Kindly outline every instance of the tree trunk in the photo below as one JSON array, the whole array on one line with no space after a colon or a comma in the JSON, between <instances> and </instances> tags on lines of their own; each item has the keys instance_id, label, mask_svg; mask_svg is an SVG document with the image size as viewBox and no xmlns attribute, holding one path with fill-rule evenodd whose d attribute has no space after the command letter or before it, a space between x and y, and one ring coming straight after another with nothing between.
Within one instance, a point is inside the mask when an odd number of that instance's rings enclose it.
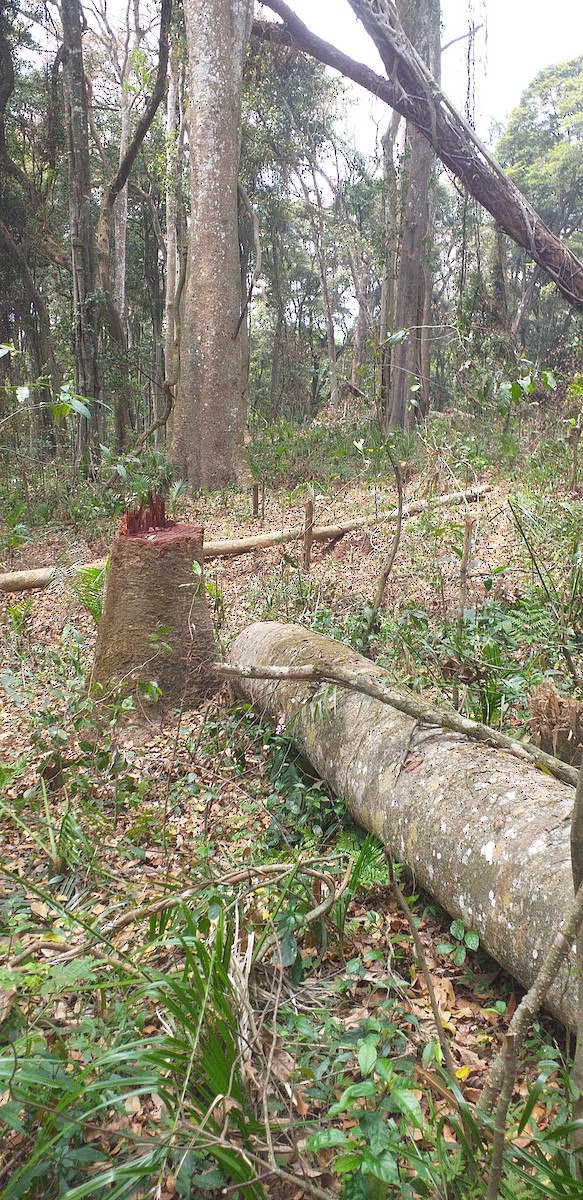
<instances>
[{"instance_id":1,"label":"tree trunk","mask_svg":"<svg viewBox=\"0 0 583 1200\"><path fill-rule=\"evenodd\" d=\"M210 668L215 656L213 632L207 606L203 572L203 528L195 525L172 525L166 528L145 529L132 535L121 529L113 543L102 617L97 637L91 683L102 687L106 699L111 688L125 693L140 692L140 686L155 681L161 691L163 706L193 707L218 686ZM193 563L199 563L199 571L193 574Z\"/></svg>"},{"instance_id":2,"label":"tree trunk","mask_svg":"<svg viewBox=\"0 0 583 1200\"><path fill-rule=\"evenodd\" d=\"M394 112L387 129L381 140L383 155L383 268L381 284L381 297L379 321L377 377L375 396L375 402L379 421L384 426L384 416L388 410L388 401L390 386L391 348L387 341L390 332L396 332L390 326L394 311L394 300L398 250L398 193L395 163L395 147L400 120L399 114Z\"/></svg>"},{"instance_id":3,"label":"tree trunk","mask_svg":"<svg viewBox=\"0 0 583 1200\"><path fill-rule=\"evenodd\" d=\"M79 0L61 0L60 8L64 45L63 76L69 179L69 228L72 263L73 305L75 328L75 384L77 393L89 399L98 398L98 363L97 359L98 309L96 294L96 265L93 222L91 208L91 188L89 146L88 99L84 70L82 40L82 16ZM89 424L86 418L81 418L79 425L78 455L88 442Z\"/></svg>"},{"instance_id":4,"label":"tree trunk","mask_svg":"<svg viewBox=\"0 0 583 1200\"><path fill-rule=\"evenodd\" d=\"M425 137L412 123L407 122L406 147L399 169L402 222L392 323L394 331L408 329L408 336L392 348L387 417L389 425L409 430L415 422L416 411L425 414L429 408L429 376L431 333L430 324L432 279L430 265L434 232L433 170L434 155ZM427 0L413 7L410 0L399 0L398 7L405 32L421 57L436 78L440 76L440 14L438 0Z\"/></svg>"},{"instance_id":5,"label":"tree trunk","mask_svg":"<svg viewBox=\"0 0 583 1200\"><path fill-rule=\"evenodd\" d=\"M510 754L437 727L422 724L375 699L338 688L319 688L313 704L314 683L239 679L234 682L236 692L277 723L286 723L317 771L337 794L343 797L354 820L383 840L394 856L412 868L417 884L429 891L448 912L480 935L482 947L527 988L533 981L552 932L559 926L573 896L570 859L570 818L575 791ZM237 637L228 658L237 667L341 664L359 680L388 685L388 674L345 646L291 624L261 623L251 626ZM547 999L548 1008L571 1029L576 1028L578 987L574 952L567 966L559 975Z\"/></svg>"},{"instance_id":6,"label":"tree trunk","mask_svg":"<svg viewBox=\"0 0 583 1200\"><path fill-rule=\"evenodd\" d=\"M172 455L180 473L192 486L218 487L237 480L245 421L242 358L237 179L240 145L241 97L243 62L251 18L251 0L186 0L184 7L189 66L191 213L188 242L188 273L181 325L180 380L174 416Z\"/></svg>"},{"instance_id":7,"label":"tree trunk","mask_svg":"<svg viewBox=\"0 0 583 1200\"><path fill-rule=\"evenodd\" d=\"M328 283L328 275L324 237L324 223L322 197L317 183L315 163L311 162L311 169L316 201L317 219L314 213L314 208L309 191L300 174L298 178L305 202L306 210L312 233L321 290L322 305L325 319L330 388L330 406L335 413L338 409L339 397L338 376L336 354L334 316Z\"/></svg>"},{"instance_id":8,"label":"tree trunk","mask_svg":"<svg viewBox=\"0 0 583 1200\"><path fill-rule=\"evenodd\" d=\"M179 65L178 46L174 38L170 47L168 86L166 105L166 217L165 303L164 379L170 388L175 389L178 381L178 364L176 343L175 310L178 274L178 249L179 185L183 153L183 140L180 136ZM156 417L160 418L162 411L162 402L157 405ZM157 445L163 440L163 431L159 430Z\"/></svg>"}]
</instances>

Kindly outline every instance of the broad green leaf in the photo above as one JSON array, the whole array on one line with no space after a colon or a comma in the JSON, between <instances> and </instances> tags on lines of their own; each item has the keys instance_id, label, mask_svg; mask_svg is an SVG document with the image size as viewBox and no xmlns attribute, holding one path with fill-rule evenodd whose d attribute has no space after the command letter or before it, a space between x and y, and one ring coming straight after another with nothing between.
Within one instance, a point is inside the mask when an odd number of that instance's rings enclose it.
<instances>
[{"instance_id":1,"label":"broad green leaf","mask_svg":"<svg viewBox=\"0 0 583 1200\"><path fill-rule=\"evenodd\" d=\"M359 1124L364 1137L373 1154L377 1155L388 1149L391 1144L391 1134L385 1121L377 1112L366 1112L360 1119Z\"/></svg>"},{"instance_id":2,"label":"broad green leaf","mask_svg":"<svg viewBox=\"0 0 583 1200\"><path fill-rule=\"evenodd\" d=\"M332 1168L336 1174L343 1174L357 1170L361 1163L361 1154L358 1152L349 1152L338 1155L334 1161Z\"/></svg>"},{"instance_id":3,"label":"broad green leaf","mask_svg":"<svg viewBox=\"0 0 583 1200\"><path fill-rule=\"evenodd\" d=\"M349 1139L344 1131L331 1127L320 1131L308 1139L307 1146L308 1150L315 1152L320 1150L349 1144Z\"/></svg>"},{"instance_id":4,"label":"broad green leaf","mask_svg":"<svg viewBox=\"0 0 583 1200\"><path fill-rule=\"evenodd\" d=\"M279 942L279 946L274 952L275 960L280 962L284 967L288 967L292 966L296 959L298 954L298 948L295 936L288 930Z\"/></svg>"},{"instance_id":5,"label":"broad green leaf","mask_svg":"<svg viewBox=\"0 0 583 1200\"><path fill-rule=\"evenodd\" d=\"M371 1098L377 1094L377 1090L375 1085L372 1080L365 1080L363 1082L349 1086L342 1094L339 1100L329 1108L328 1113L330 1117L335 1116L350 1108L353 1100L364 1098Z\"/></svg>"},{"instance_id":6,"label":"broad green leaf","mask_svg":"<svg viewBox=\"0 0 583 1200\"><path fill-rule=\"evenodd\" d=\"M363 1160L363 1169L384 1182L398 1187L400 1180L398 1166L396 1161L392 1154L388 1151L384 1151L379 1155L374 1155L368 1148L364 1148L362 1156Z\"/></svg>"},{"instance_id":7,"label":"broad green leaf","mask_svg":"<svg viewBox=\"0 0 583 1200\"><path fill-rule=\"evenodd\" d=\"M419 1129L423 1128L423 1119L419 1102L412 1092L411 1089L397 1085L392 1089L390 1094L392 1102L399 1111L405 1115L412 1124Z\"/></svg>"},{"instance_id":8,"label":"broad green leaf","mask_svg":"<svg viewBox=\"0 0 583 1200\"><path fill-rule=\"evenodd\" d=\"M79 415L83 416L90 420L91 415L90 411L86 404L77 397L71 395L68 399L68 403L70 408Z\"/></svg>"},{"instance_id":9,"label":"broad green leaf","mask_svg":"<svg viewBox=\"0 0 583 1200\"><path fill-rule=\"evenodd\" d=\"M377 1059L377 1048L375 1044L372 1040L367 1039L359 1047L357 1055L361 1074L365 1076L370 1073Z\"/></svg>"},{"instance_id":10,"label":"broad green leaf","mask_svg":"<svg viewBox=\"0 0 583 1200\"><path fill-rule=\"evenodd\" d=\"M378 1057L375 1062L375 1072L386 1084L392 1084L394 1077L394 1070L392 1062L386 1058Z\"/></svg>"}]
</instances>

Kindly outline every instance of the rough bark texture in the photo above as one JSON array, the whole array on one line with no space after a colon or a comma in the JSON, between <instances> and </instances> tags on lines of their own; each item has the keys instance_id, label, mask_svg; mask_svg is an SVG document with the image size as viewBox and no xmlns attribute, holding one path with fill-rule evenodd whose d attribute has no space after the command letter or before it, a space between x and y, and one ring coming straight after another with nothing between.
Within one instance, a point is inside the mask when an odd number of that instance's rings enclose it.
<instances>
[{"instance_id":1,"label":"rough bark texture","mask_svg":"<svg viewBox=\"0 0 583 1200\"><path fill-rule=\"evenodd\" d=\"M479 934L482 946L526 987L531 985L552 931L559 925L573 895L569 839L574 790L507 754L434 727L421 726L408 717L379 702L355 693L320 689L317 703L309 704L314 685L240 679L234 688L262 714L286 726L300 741L312 764L334 791L344 799L354 820L380 837L395 856L413 870L417 883L427 889L445 909ZM388 674L346 647L297 626L261 623L250 626L236 639L228 658L241 667L335 663L347 667L359 678L389 683ZM571 1028L577 1027L577 981L575 957L559 975L547 999L548 1008Z\"/></svg>"},{"instance_id":2,"label":"rough bark texture","mask_svg":"<svg viewBox=\"0 0 583 1200\"><path fill-rule=\"evenodd\" d=\"M119 533L113 544L102 618L99 626L91 683L103 685L105 691L114 686L131 693L139 683L155 680L161 689L163 705L192 707L217 687L210 668L215 656L215 646L202 575L193 575L192 564L203 560L203 528L195 525L178 525L169 529L132 536ZM171 646L172 654L159 647L162 641Z\"/></svg>"},{"instance_id":3,"label":"rough bark texture","mask_svg":"<svg viewBox=\"0 0 583 1200\"><path fill-rule=\"evenodd\" d=\"M395 300L392 316L393 331L408 329L408 336L391 351L390 388L387 416L389 425L409 429L413 426L417 412L425 415L429 408L432 273L431 263L434 235L434 154L422 132L411 122L407 122L405 152L399 167L402 218ZM406 34L435 77L440 76L440 21L439 4L432 0L416 1L414 5L408 0L398 0L398 9Z\"/></svg>"},{"instance_id":4,"label":"rough bark texture","mask_svg":"<svg viewBox=\"0 0 583 1200\"><path fill-rule=\"evenodd\" d=\"M389 0L348 0L376 44L385 65L388 78L384 78L362 64L358 63L309 31L283 0L262 0L286 22L284 30L270 22L254 21L253 31L259 36L304 50L358 83L385 101L421 131L446 167L462 182L469 192L496 220L504 231L537 262L565 297L578 309L583 310L583 264L549 229L529 202L509 179L441 90L405 36L396 16L395 7Z\"/></svg>"},{"instance_id":5,"label":"rough bark texture","mask_svg":"<svg viewBox=\"0 0 583 1200\"><path fill-rule=\"evenodd\" d=\"M182 476L195 486L221 486L237 479L245 423L244 384L242 377L241 295L239 254L237 178L240 144L241 95L243 59L251 17L251 0L185 0L184 8L189 67L191 211L188 246L188 272L181 329L180 381L174 415L172 455Z\"/></svg>"}]
</instances>

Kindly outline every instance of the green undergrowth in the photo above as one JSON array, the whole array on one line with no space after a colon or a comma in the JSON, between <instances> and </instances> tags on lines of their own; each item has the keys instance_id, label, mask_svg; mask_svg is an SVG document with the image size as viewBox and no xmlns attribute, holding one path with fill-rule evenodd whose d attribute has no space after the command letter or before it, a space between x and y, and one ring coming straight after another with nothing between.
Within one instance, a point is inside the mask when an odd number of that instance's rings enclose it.
<instances>
[{"instance_id":1,"label":"green undergrowth","mask_svg":"<svg viewBox=\"0 0 583 1200\"><path fill-rule=\"evenodd\" d=\"M405 916L392 897L383 847L352 825L339 801L314 774L289 730L274 730L242 706L210 705L202 721L157 734L152 693L99 705L86 691L89 647L73 625L32 654L30 597L7 604L1 683L26 735L0 770L1 877L0 910L0 1200L232 1197L245 1200L312 1187L331 1200L382 1200L386 1197L474 1200L486 1196L493 1137L493 1119L480 1113L462 1054L455 1078L447 1076L434 1024L418 1011L420 968ZM288 554L253 596L253 615L298 620L371 656L397 679L478 718L522 734L532 686L549 679L565 694L579 695L583 653L580 510L571 501L532 499L525 481L512 511L527 571L509 599L497 587L511 567L503 562L485 570L470 561L474 600L457 612L454 591L444 605L446 561L459 564L463 527L428 515L419 526L425 547L425 600L382 611L368 637L369 610L359 597L341 608ZM545 1200L582 1194L569 1148L574 1091L559 1036L536 1024L529 1039L508 1118L500 1196ZM455 1008L444 1020L449 1038L486 1061L497 1044L514 997L483 957L475 935L411 891L407 902L413 922L423 935L436 980L452 978L472 1013L469 1034ZM309 429L300 438L292 426L256 441L255 475L293 488L310 473L323 481L387 478L387 457L369 429ZM463 482L493 464L485 427L451 431L439 420L394 448L426 469L428 458L446 452ZM79 598L98 620L101 581L90 573L79 578ZM523 431L508 423L503 469L513 471ZM148 746L125 736L138 722L137 703L152 720ZM14 512L10 536L16 539L23 512ZM219 576L212 601L221 617Z\"/></svg>"},{"instance_id":2,"label":"green undergrowth","mask_svg":"<svg viewBox=\"0 0 583 1200\"><path fill-rule=\"evenodd\" d=\"M197 730L177 730L175 763L157 780L143 770L145 760L119 736L134 714L127 697L104 711L86 692L87 647L73 626L37 657L34 677L26 668L26 607L10 615L8 667L2 682L26 714L31 746L2 768L3 891L0 899L3 1017L0 1027L1 1200L170 1197L229 1196L261 1200L266 1170L287 1173L299 1188L306 1167L330 1198L433 1197L464 1200L485 1196L493 1126L464 1095L463 1078L447 1078L434 1028L419 1018L412 1002L419 970L407 931L389 900L383 847L354 827L303 758L292 737L256 721L247 708L211 708ZM531 1039L525 1093L511 1113L500 1196L577 1196L567 1144L572 1090L561 1054L541 1033ZM505 1006L490 988L474 935L456 923L435 939L434 956L484 1005L483 1045L488 1046ZM180 871L170 865L181 816L196 807L210 811L235 784L238 811L223 810L220 827L199 828ZM439 921L422 896L408 901L416 924ZM362 637L362 624L343 628L344 637ZM200 761L214 765L214 776L197 770Z\"/></svg>"}]
</instances>

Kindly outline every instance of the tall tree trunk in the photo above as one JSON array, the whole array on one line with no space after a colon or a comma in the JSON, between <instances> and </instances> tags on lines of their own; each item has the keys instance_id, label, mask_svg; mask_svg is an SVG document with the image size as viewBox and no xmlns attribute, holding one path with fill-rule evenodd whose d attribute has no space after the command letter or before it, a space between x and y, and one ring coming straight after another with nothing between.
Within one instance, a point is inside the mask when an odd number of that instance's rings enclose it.
<instances>
[{"instance_id":1,"label":"tall tree trunk","mask_svg":"<svg viewBox=\"0 0 583 1200\"><path fill-rule=\"evenodd\" d=\"M387 416L389 425L409 430L414 423L416 411L427 412L429 405L431 282L430 260L433 243L433 226L434 206L431 199L434 156L431 147L421 132L408 121L406 136L406 150L401 166L400 178L403 220L392 325L395 330L408 329L408 337L393 347L391 358L390 385ZM406 34L435 77L439 78L439 55L440 11L439 0L426 0L413 6L411 0L399 0L397 7Z\"/></svg>"},{"instance_id":2,"label":"tall tree trunk","mask_svg":"<svg viewBox=\"0 0 583 1200\"><path fill-rule=\"evenodd\" d=\"M324 227L322 197L316 178L316 165L312 163L311 168L316 200L316 217L309 190L300 174L299 179L306 206L306 210L313 235L316 260L320 282L326 332L330 387L330 404L334 412L338 410L339 398L338 377L336 355L334 317L328 283L328 274L324 242Z\"/></svg>"},{"instance_id":3,"label":"tall tree trunk","mask_svg":"<svg viewBox=\"0 0 583 1200\"><path fill-rule=\"evenodd\" d=\"M83 21L79 0L61 0L60 10L64 45L63 74L69 181L69 214L75 332L75 384L77 392L88 399L96 399L98 394L98 307L96 297L96 265L93 220L91 210L91 186L89 148L88 99L84 73L82 38ZM89 442L89 423L86 418L80 418L77 450L78 456Z\"/></svg>"},{"instance_id":4,"label":"tall tree trunk","mask_svg":"<svg viewBox=\"0 0 583 1200\"><path fill-rule=\"evenodd\" d=\"M182 166L182 138L179 139L180 118L179 95L179 60L176 39L172 39L170 49L168 84L166 108L166 238L165 309L164 374L165 382L170 389L175 389L178 382L178 362L175 341L175 309L178 273L178 213L179 173ZM161 428L157 432L157 444L161 440L163 432ZM161 414L161 405L156 414L158 418Z\"/></svg>"},{"instance_id":5,"label":"tall tree trunk","mask_svg":"<svg viewBox=\"0 0 583 1200\"><path fill-rule=\"evenodd\" d=\"M379 418L388 411L388 401L390 386L391 349L387 340L391 331L390 326L394 311L394 300L398 255L398 231L400 224L398 212L399 199L395 163L396 142L401 118L398 113L393 112L387 129L382 138L383 162L383 233L384 249L378 341L378 371L375 398L376 409Z\"/></svg>"},{"instance_id":6,"label":"tall tree trunk","mask_svg":"<svg viewBox=\"0 0 583 1200\"><path fill-rule=\"evenodd\" d=\"M184 8L189 67L191 214L188 241L188 268L180 351L180 379L174 417L172 455L182 475L192 486L222 486L238 478L245 422L244 389L242 374L241 299L238 224L237 176L240 148L241 97L243 62L251 20L252 0L185 0Z\"/></svg>"}]
</instances>

